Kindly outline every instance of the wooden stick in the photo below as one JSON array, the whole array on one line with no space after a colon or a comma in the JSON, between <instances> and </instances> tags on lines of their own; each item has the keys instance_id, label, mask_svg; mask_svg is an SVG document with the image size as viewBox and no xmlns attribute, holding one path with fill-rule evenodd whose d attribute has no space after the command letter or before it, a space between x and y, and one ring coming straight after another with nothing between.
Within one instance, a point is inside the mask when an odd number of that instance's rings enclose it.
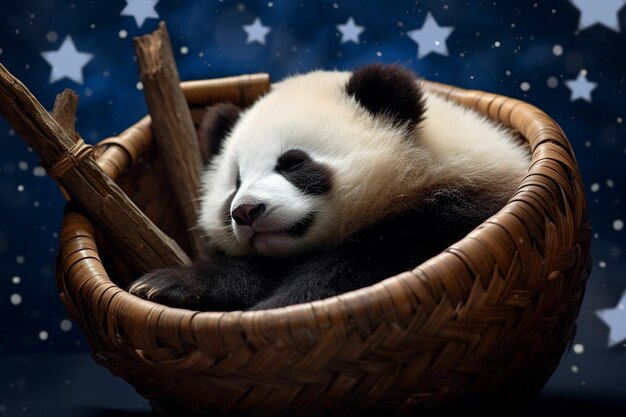
<instances>
[{"instance_id":1,"label":"wooden stick","mask_svg":"<svg viewBox=\"0 0 626 417\"><path fill-rule=\"evenodd\" d=\"M65 89L63 92L57 95L55 101L51 115L63 129L68 136L76 143L81 138L75 130L75 121L79 97L77 93L70 89ZM65 188L57 181L57 185L66 201L71 201L71 197Z\"/></svg>"},{"instance_id":2,"label":"wooden stick","mask_svg":"<svg viewBox=\"0 0 626 417\"><path fill-rule=\"evenodd\" d=\"M147 272L158 268L188 264L190 260L181 248L148 219L110 178L101 170L91 156L86 156L57 179L62 185L111 239L122 248L122 252L137 265L138 269ZM39 156L43 166L49 170L60 161L72 161L68 156L68 150L76 148L76 144L47 112L27 88L4 67L0 63L0 111L12 127ZM78 148L76 154L85 155Z\"/></svg>"},{"instance_id":3,"label":"wooden stick","mask_svg":"<svg viewBox=\"0 0 626 417\"><path fill-rule=\"evenodd\" d=\"M70 89L65 89L63 92L57 95L51 115L73 141L77 142L80 138L75 129L75 121L79 98L78 94L74 91Z\"/></svg>"},{"instance_id":4,"label":"wooden stick","mask_svg":"<svg viewBox=\"0 0 626 417\"><path fill-rule=\"evenodd\" d=\"M161 22L159 27L155 32L134 39L135 49L145 96L152 120L152 124L156 145L170 181L170 185L179 204L185 225L189 232L193 251L195 255L208 253L208 242L203 238L197 226L198 201L202 168L202 159L195 128L185 96L180 86L180 80L175 63L168 33L165 23Z\"/></svg>"}]
</instances>

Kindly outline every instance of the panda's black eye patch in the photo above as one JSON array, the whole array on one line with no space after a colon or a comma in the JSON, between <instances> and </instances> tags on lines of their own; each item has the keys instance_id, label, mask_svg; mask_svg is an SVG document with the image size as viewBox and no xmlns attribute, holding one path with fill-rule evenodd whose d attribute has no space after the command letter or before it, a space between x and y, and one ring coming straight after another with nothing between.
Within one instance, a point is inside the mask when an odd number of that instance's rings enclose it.
<instances>
[{"instance_id":1,"label":"panda's black eye patch","mask_svg":"<svg viewBox=\"0 0 626 417\"><path fill-rule=\"evenodd\" d=\"M281 172L286 172L293 171L303 166L306 161L311 160L306 152L299 150L289 150L282 155L278 158L276 167L276 171Z\"/></svg>"},{"instance_id":2,"label":"panda's black eye patch","mask_svg":"<svg viewBox=\"0 0 626 417\"><path fill-rule=\"evenodd\" d=\"M316 162L304 151L295 149L286 152L278 158L275 170L305 194L321 195L330 191L332 184L331 171L326 165Z\"/></svg>"}]
</instances>

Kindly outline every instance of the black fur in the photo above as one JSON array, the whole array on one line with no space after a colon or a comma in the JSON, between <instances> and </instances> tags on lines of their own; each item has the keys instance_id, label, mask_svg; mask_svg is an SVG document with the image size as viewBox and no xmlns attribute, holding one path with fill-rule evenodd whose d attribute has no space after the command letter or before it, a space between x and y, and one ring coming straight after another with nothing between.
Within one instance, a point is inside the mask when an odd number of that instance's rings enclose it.
<instances>
[{"instance_id":1,"label":"black fur","mask_svg":"<svg viewBox=\"0 0 626 417\"><path fill-rule=\"evenodd\" d=\"M224 255L183 268L158 270L142 277L138 282L146 284L145 288L135 291L136 295L146 298L149 290L153 287L159 291L150 299L167 305L197 310L217 310L260 309L273 308L325 298L373 284L384 278L409 270L440 252L472 230L505 203L491 196L478 194L473 196L466 190L437 190L421 205L410 211L390 218L371 226L352 236L336 249L288 259L275 260L261 257L239 258Z\"/></svg>"},{"instance_id":2,"label":"black fur","mask_svg":"<svg viewBox=\"0 0 626 417\"><path fill-rule=\"evenodd\" d=\"M332 175L330 170L325 165L318 163L311 159L306 152L299 150L289 150L279 157L277 163L275 170L283 176L297 188L305 194L319 195L324 194L329 192L332 186Z\"/></svg>"},{"instance_id":3,"label":"black fur","mask_svg":"<svg viewBox=\"0 0 626 417\"><path fill-rule=\"evenodd\" d=\"M198 133L200 146L203 148L203 153L207 156L206 160L219 152L223 141L230 132L239 118L242 109L229 102L223 102L208 107L202 119Z\"/></svg>"},{"instance_id":4,"label":"black fur","mask_svg":"<svg viewBox=\"0 0 626 417\"><path fill-rule=\"evenodd\" d=\"M409 127L414 127L422 120L425 110L425 106L422 89L418 84L416 76L409 70L399 65L390 65L375 64L365 66L353 72L345 88L347 94L354 97L359 103L374 115L381 115L389 117L398 125L408 123Z\"/></svg>"}]
</instances>

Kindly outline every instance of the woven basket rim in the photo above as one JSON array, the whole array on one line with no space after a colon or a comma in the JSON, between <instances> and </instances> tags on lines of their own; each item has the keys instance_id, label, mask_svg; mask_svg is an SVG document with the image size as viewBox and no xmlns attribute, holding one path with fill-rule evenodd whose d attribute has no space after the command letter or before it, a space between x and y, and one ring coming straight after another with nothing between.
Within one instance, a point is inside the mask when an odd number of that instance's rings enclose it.
<instances>
[{"instance_id":1,"label":"woven basket rim","mask_svg":"<svg viewBox=\"0 0 626 417\"><path fill-rule=\"evenodd\" d=\"M295 340L306 335L298 333L311 325L325 327L331 320L336 324L336 317L343 317L347 323L357 317L370 316L373 309L396 317L399 322L406 322L412 317L415 307L404 294L411 291L424 291L411 285L417 280L434 294L444 290L452 305L467 298L473 288L464 282L455 282L454 270L466 270L467 266L458 250L463 243L480 237L485 225L498 225L502 216L515 210L520 203L517 198L531 182L534 175L547 175L537 170L545 159L564 160L572 166L577 167L571 147L560 127L542 111L530 104L503 96L474 90L467 90L439 83L423 80L422 84L427 90L467 107L475 109L488 118L517 130L529 142L532 158L528 172L518 187L513 197L502 209L463 238L439 254L419 265L413 270L389 277L373 285L325 299L268 310L217 312L200 312L169 307L139 298L126 292L115 284L104 270L93 275L98 275L100 289L89 291L89 297L102 297L102 292L113 292L107 306L109 314L122 315L139 326L150 321L155 315L159 315L159 326L164 326L165 331L178 331L180 322L189 320L195 323L194 327L210 321L219 329L235 328L245 322L257 328L261 326L260 335L288 325ZM475 253L488 258L493 258L488 247L476 244ZM433 276L439 276L442 280L433 280ZM98 303L98 298L93 298L93 303ZM403 297L407 302L398 303ZM94 253L97 260L97 246ZM74 263L68 270L78 265ZM468 96L474 97L468 102Z\"/></svg>"}]
</instances>

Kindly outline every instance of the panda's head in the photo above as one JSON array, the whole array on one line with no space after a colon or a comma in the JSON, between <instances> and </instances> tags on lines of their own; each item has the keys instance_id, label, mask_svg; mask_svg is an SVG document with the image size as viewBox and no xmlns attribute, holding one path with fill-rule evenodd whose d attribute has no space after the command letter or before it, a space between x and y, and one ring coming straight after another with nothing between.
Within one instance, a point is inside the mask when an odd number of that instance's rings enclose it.
<instances>
[{"instance_id":1,"label":"panda's head","mask_svg":"<svg viewBox=\"0 0 626 417\"><path fill-rule=\"evenodd\" d=\"M351 73L319 71L286 79L273 87L271 91L247 110L240 112L232 105L218 105L210 109L203 123L204 135L209 137L216 152L204 179L199 226L205 230L213 246L235 255L288 256L312 250L332 248L354 232L392 212L401 210L408 200L407 185L418 160L424 155L415 139L415 134L424 112L422 92L414 75L406 69L396 66L372 65Z\"/></svg>"}]
</instances>

